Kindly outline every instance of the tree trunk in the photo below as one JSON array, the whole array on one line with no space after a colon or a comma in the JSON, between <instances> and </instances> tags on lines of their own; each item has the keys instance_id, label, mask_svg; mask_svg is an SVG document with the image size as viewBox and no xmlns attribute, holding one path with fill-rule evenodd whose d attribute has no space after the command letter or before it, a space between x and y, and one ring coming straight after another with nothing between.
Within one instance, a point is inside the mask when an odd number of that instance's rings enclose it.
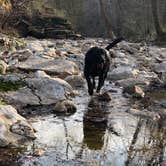
<instances>
[{"instance_id":1,"label":"tree trunk","mask_svg":"<svg viewBox=\"0 0 166 166\"><path fill-rule=\"evenodd\" d=\"M157 1L158 0L151 0L152 13L154 21L154 24L157 35L159 38L163 36L164 34L164 33L160 25L158 17Z\"/></svg>"},{"instance_id":2,"label":"tree trunk","mask_svg":"<svg viewBox=\"0 0 166 166\"><path fill-rule=\"evenodd\" d=\"M1 0L0 3L0 12L1 10L0 15L1 15L0 18L1 16L0 20L1 18L0 27L2 29L4 29L6 23L8 19L12 9L12 6L9 0L2 0L4 1Z\"/></svg>"},{"instance_id":3,"label":"tree trunk","mask_svg":"<svg viewBox=\"0 0 166 166\"><path fill-rule=\"evenodd\" d=\"M103 0L99 0L100 7L101 13L103 17L107 31L108 34L111 39L115 38L114 37L114 36L111 23L110 18L108 18L108 16L106 12Z\"/></svg>"}]
</instances>

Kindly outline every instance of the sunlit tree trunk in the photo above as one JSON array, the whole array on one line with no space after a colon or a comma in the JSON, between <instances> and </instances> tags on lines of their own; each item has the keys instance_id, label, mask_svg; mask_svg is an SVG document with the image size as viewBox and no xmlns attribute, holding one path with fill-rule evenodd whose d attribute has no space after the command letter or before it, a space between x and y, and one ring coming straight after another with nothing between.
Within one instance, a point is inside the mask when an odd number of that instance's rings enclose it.
<instances>
[{"instance_id":1,"label":"sunlit tree trunk","mask_svg":"<svg viewBox=\"0 0 166 166\"><path fill-rule=\"evenodd\" d=\"M157 0L151 0L152 12L154 21L154 25L157 33L157 35L161 35L162 34L162 30L159 22L158 16L157 12L158 14L157 4Z\"/></svg>"},{"instance_id":2,"label":"sunlit tree trunk","mask_svg":"<svg viewBox=\"0 0 166 166\"><path fill-rule=\"evenodd\" d=\"M111 23L110 19L107 13L106 12L104 0L99 0L100 7L101 13L103 17L107 31L108 34L111 39L115 38L114 37L114 36Z\"/></svg>"},{"instance_id":3,"label":"sunlit tree trunk","mask_svg":"<svg viewBox=\"0 0 166 166\"><path fill-rule=\"evenodd\" d=\"M166 36L166 33L164 33L160 24L158 16L158 15L157 0L151 0L152 13L154 21L154 24L157 35L158 38L162 38Z\"/></svg>"}]
</instances>

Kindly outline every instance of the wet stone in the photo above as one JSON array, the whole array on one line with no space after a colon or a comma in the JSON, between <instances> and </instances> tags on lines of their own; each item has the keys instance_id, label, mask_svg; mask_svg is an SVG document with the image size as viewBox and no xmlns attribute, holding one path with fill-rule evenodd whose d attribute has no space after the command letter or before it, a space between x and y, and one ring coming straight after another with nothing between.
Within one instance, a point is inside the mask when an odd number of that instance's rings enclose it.
<instances>
[{"instance_id":1,"label":"wet stone","mask_svg":"<svg viewBox=\"0 0 166 166\"><path fill-rule=\"evenodd\" d=\"M127 93L131 95L136 98L143 98L145 94L142 89L138 86L133 86L131 87L125 87L123 91L123 93Z\"/></svg>"},{"instance_id":2,"label":"wet stone","mask_svg":"<svg viewBox=\"0 0 166 166\"><path fill-rule=\"evenodd\" d=\"M107 92L103 92L105 93L99 94L98 99L100 101L107 101L105 102L111 101L112 98L111 93Z\"/></svg>"},{"instance_id":3,"label":"wet stone","mask_svg":"<svg viewBox=\"0 0 166 166\"><path fill-rule=\"evenodd\" d=\"M77 108L75 104L70 100L61 100L63 101L58 101L55 106L53 110L54 113L64 113L71 114L76 112Z\"/></svg>"}]
</instances>

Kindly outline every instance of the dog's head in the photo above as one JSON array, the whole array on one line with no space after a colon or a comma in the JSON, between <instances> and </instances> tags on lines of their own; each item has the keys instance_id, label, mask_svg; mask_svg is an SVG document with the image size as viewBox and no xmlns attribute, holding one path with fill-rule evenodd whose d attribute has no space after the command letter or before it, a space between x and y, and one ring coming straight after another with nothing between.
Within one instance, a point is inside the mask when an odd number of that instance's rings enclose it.
<instances>
[{"instance_id":1,"label":"dog's head","mask_svg":"<svg viewBox=\"0 0 166 166\"><path fill-rule=\"evenodd\" d=\"M124 37L120 37L116 38L116 40L118 43L122 41L123 39L124 41Z\"/></svg>"}]
</instances>

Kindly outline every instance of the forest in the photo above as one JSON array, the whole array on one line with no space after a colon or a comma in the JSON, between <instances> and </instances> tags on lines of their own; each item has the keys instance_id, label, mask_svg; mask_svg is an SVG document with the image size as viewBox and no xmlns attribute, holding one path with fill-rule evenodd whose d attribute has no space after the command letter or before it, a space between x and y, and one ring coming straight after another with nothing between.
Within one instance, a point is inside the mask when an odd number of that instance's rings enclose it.
<instances>
[{"instance_id":1,"label":"forest","mask_svg":"<svg viewBox=\"0 0 166 166\"><path fill-rule=\"evenodd\" d=\"M69 1L63 0L35 0L37 1L23 0L20 1L16 0L1 0L2 7L1 18L1 27L11 25L9 26L15 27L15 25L23 16L32 17L40 13L43 15L50 15L50 17L57 16L62 17L69 20L72 24L76 31L86 36L93 37L107 37L112 38L115 36L124 36L128 39L139 40L146 40L150 41L155 39L160 40L165 40L166 14L166 4L165 0L124 0L126 1L118 0L89 0L85 1L81 0L73 0Z\"/></svg>"}]
</instances>

